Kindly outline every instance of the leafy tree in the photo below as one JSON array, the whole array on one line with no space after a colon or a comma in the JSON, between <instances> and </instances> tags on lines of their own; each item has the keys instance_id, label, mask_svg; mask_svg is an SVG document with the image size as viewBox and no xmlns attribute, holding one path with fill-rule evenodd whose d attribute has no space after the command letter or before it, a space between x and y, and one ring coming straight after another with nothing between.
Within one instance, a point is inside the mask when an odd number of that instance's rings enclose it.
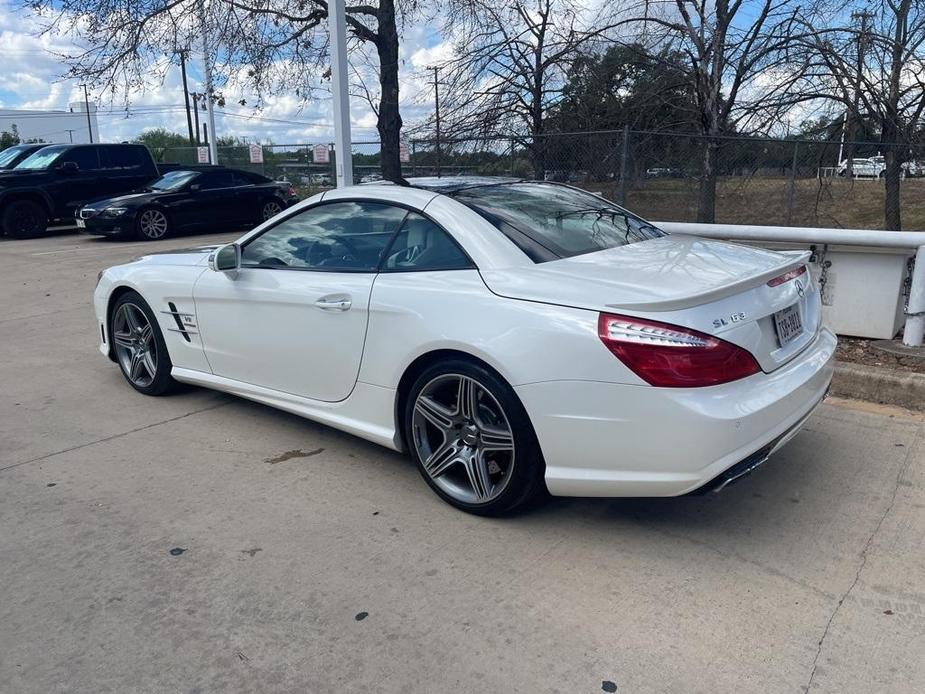
<instances>
[{"instance_id":1,"label":"leafy tree","mask_svg":"<svg viewBox=\"0 0 925 694\"><path fill-rule=\"evenodd\" d=\"M17 128L13 124L11 131L0 131L0 150L2 150L15 145L20 144L20 139Z\"/></svg>"},{"instance_id":2,"label":"leafy tree","mask_svg":"<svg viewBox=\"0 0 925 694\"><path fill-rule=\"evenodd\" d=\"M668 50L656 55L649 54L640 44L610 46L604 54L579 55L569 70L561 101L552 108L547 118L549 125L563 131L594 131L619 129L627 126L635 130L679 130L688 132L694 127L696 119L696 105L693 87L686 77L683 65L683 56Z\"/></svg>"}]
</instances>

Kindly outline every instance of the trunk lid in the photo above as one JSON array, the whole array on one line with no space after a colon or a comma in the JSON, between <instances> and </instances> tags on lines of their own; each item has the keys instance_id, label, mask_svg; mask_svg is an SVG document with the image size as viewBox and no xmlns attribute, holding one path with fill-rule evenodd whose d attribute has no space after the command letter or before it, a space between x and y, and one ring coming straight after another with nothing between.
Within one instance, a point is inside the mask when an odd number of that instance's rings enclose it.
<instances>
[{"instance_id":1,"label":"trunk lid","mask_svg":"<svg viewBox=\"0 0 925 694\"><path fill-rule=\"evenodd\" d=\"M771 371L790 360L811 342L821 326L821 304L809 272L772 287L767 282L806 264L808 252L780 252L681 235L668 236L514 270L483 270L484 283L495 293L505 297L645 317L690 328L725 339L752 352L764 371ZM779 337L775 313L797 311L802 328L787 341Z\"/></svg>"}]
</instances>

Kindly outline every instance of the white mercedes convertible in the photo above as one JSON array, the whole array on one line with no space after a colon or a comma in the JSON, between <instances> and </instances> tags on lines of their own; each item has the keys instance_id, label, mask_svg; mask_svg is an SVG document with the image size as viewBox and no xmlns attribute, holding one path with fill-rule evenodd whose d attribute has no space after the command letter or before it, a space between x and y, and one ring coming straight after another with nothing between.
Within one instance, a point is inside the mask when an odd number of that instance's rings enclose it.
<instances>
[{"instance_id":1,"label":"white mercedes convertible","mask_svg":"<svg viewBox=\"0 0 925 694\"><path fill-rule=\"evenodd\" d=\"M471 513L508 513L547 492L571 496L672 496L719 489L755 468L794 435L824 397L832 376L836 337L822 325L820 297L803 253L773 251L669 234L600 197L562 184L504 179L412 179L410 186L374 184L328 191L292 207L228 245L152 254L101 272L94 298L103 354L116 362L133 389L158 396L182 381L262 402L411 454L427 483L444 500Z\"/></svg>"}]
</instances>

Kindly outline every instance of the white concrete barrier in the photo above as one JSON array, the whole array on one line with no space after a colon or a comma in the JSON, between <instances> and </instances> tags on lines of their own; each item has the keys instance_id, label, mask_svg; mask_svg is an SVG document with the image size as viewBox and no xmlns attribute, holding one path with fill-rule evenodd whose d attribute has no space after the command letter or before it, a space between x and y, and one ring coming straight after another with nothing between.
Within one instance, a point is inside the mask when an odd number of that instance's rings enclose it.
<instances>
[{"instance_id":1,"label":"white concrete barrier","mask_svg":"<svg viewBox=\"0 0 925 694\"><path fill-rule=\"evenodd\" d=\"M824 262L840 263L846 271L839 274L839 292L843 298L839 303L829 297L830 308L838 307L845 317L840 320L839 310L829 310L829 318L836 332L867 337L894 337L897 328L896 321L905 318L903 341L907 346L922 346L925 329L925 232L906 232L848 229L686 223L678 222L652 222L670 232L775 246L816 246L823 258L821 273L829 270ZM916 260L912 274L908 302L903 303L903 290L906 277L906 258L913 255ZM855 262L836 261L837 253L846 253L855 257Z\"/></svg>"}]
</instances>

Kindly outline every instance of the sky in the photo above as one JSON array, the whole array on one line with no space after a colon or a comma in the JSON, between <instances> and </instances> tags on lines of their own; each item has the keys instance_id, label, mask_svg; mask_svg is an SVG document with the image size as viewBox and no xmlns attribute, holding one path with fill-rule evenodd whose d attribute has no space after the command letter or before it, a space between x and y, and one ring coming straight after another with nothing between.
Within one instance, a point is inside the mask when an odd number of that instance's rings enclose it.
<instances>
[{"instance_id":1,"label":"sky","mask_svg":"<svg viewBox=\"0 0 925 694\"><path fill-rule=\"evenodd\" d=\"M69 103L83 100L83 91L76 80L63 79L66 68L55 54L72 53L80 47L73 38L38 36L40 25L29 13L13 8L10 0L0 0L0 57L4 65L0 73L0 108L51 110L66 110ZM333 140L331 99L323 96L306 104L288 94L265 98L260 110L237 104L241 97L254 104L254 95L225 89L226 108L216 110L216 127L219 136L230 135L279 144L309 143ZM148 128L163 127L182 134L187 132L179 65L169 70L163 83L150 84L143 92L133 95L131 109L126 113L122 98L90 92L91 101L97 104L100 135L104 141L117 142L132 139ZM407 28L403 33L400 68L402 118L407 125L426 118L432 113L432 94L425 67L449 49L437 31L425 24ZM364 99L354 98L351 105L353 140L357 142L377 140L375 114ZM187 67L191 91L202 92L201 55L192 54ZM355 72L368 73L371 67L357 55L352 62ZM375 73L364 75L366 83L375 84Z\"/></svg>"}]
</instances>

